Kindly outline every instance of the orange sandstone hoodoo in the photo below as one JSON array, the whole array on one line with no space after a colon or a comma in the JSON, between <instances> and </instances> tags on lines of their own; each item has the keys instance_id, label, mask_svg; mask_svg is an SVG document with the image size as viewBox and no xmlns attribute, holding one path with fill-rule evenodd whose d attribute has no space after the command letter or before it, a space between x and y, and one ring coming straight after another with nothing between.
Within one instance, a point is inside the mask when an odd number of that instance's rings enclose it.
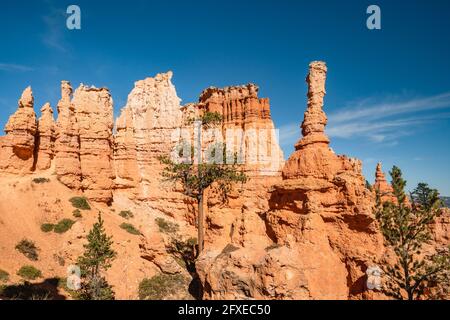
<instances>
[{"instance_id":1,"label":"orange sandstone hoodoo","mask_svg":"<svg viewBox=\"0 0 450 320\"><path fill-rule=\"evenodd\" d=\"M358 160L336 155L329 147L329 140L324 131L327 121L323 108L327 67L324 62L311 62L307 79L308 87L308 103L301 128L303 136L295 146L295 151L287 161L283 169L283 181L274 185L268 202L270 209L263 215L265 235L268 240L244 244L233 242L222 248L206 249L199 260L197 269L205 289L205 299L241 299L246 298L269 299L341 299L371 297L375 295L365 287L365 271L378 260L384 252L383 241L372 212L373 194L365 188L365 180L361 173L361 164Z\"/></svg>"}]
</instances>

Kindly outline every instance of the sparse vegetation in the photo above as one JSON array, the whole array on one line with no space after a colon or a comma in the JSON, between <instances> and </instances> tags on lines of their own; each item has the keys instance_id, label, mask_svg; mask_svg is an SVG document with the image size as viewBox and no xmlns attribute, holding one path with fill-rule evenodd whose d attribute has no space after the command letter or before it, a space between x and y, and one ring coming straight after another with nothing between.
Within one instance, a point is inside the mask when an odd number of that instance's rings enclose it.
<instances>
[{"instance_id":1,"label":"sparse vegetation","mask_svg":"<svg viewBox=\"0 0 450 320\"><path fill-rule=\"evenodd\" d=\"M139 235L141 234L140 231L135 228L132 224L126 223L122 223L119 227L125 230L129 233L135 235Z\"/></svg>"},{"instance_id":2,"label":"sparse vegetation","mask_svg":"<svg viewBox=\"0 0 450 320\"><path fill-rule=\"evenodd\" d=\"M80 209L75 209L73 212L73 217L77 218L81 218L82 216Z\"/></svg>"},{"instance_id":3,"label":"sparse vegetation","mask_svg":"<svg viewBox=\"0 0 450 320\"><path fill-rule=\"evenodd\" d=\"M41 277L42 275L41 271L34 267L30 265L24 265L26 266L22 266L17 273L19 276L27 280L34 280Z\"/></svg>"},{"instance_id":4,"label":"sparse vegetation","mask_svg":"<svg viewBox=\"0 0 450 320\"><path fill-rule=\"evenodd\" d=\"M166 233L176 233L179 229L179 228L178 224L170 222L162 218L156 218L155 220L158 226L160 231Z\"/></svg>"},{"instance_id":5,"label":"sparse vegetation","mask_svg":"<svg viewBox=\"0 0 450 320\"><path fill-rule=\"evenodd\" d=\"M88 243L84 245L85 250L82 256L78 257L78 264L81 270L81 288L78 294L78 299L89 300L114 300L114 292L103 275L104 272L111 267L111 263L115 258L117 254L111 247L113 243L112 237L107 235L104 228L102 219L99 213L98 220L90 231L87 237Z\"/></svg>"},{"instance_id":6,"label":"sparse vegetation","mask_svg":"<svg viewBox=\"0 0 450 320\"><path fill-rule=\"evenodd\" d=\"M195 262L196 252L197 238L190 238L184 241L176 239L173 239L171 244L172 244L168 251L170 253L174 256L175 261L183 268L187 269L190 272L195 273Z\"/></svg>"},{"instance_id":7,"label":"sparse vegetation","mask_svg":"<svg viewBox=\"0 0 450 320\"><path fill-rule=\"evenodd\" d=\"M129 219L134 217L134 214L129 210L122 210L124 211L120 211L119 216L120 216L128 220Z\"/></svg>"},{"instance_id":8,"label":"sparse vegetation","mask_svg":"<svg viewBox=\"0 0 450 320\"><path fill-rule=\"evenodd\" d=\"M9 273L1 269L0 270L0 282L5 282L9 281Z\"/></svg>"},{"instance_id":9,"label":"sparse vegetation","mask_svg":"<svg viewBox=\"0 0 450 320\"><path fill-rule=\"evenodd\" d=\"M46 183L50 181L50 179L41 177L37 178L34 178L33 181L32 179L33 183L38 184Z\"/></svg>"},{"instance_id":10,"label":"sparse vegetation","mask_svg":"<svg viewBox=\"0 0 450 320\"><path fill-rule=\"evenodd\" d=\"M77 291L78 290L74 290L70 289L67 283L67 278L57 278L57 286L58 288L63 290L67 293L74 299L79 299L79 295Z\"/></svg>"},{"instance_id":11,"label":"sparse vegetation","mask_svg":"<svg viewBox=\"0 0 450 320\"><path fill-rule=\"evenodd\" d=\"M23 239L17 244L15 248L30 260L34 261L38 260L38 249L35 245L33 241L25 239Z\"/></svg>"},{"instance_id":12,"label":"sparse vegetation","mask_svg":"<svg viewBox=\"0 0 450 320\"><path fill-rule=\"evenodd\" d=\"M87 199L84 197L73 197L69 200L75 208L83 210L90 210L91 208L89 204Z\"/></svg>"},{"instance_id":13,"label":"sparse vegetation","mask_svg":"<svg viewBox=\"0 0 450 320\"><path fill-rule=\"evenodd\" d=\"M160 300L168 297L177 293L181 288L185 287L188 283L187 279L183 276L179 274L171 275L164 274L154 275L151 279L143 279L139 285L139 298L142 300Z\"/></svg>"},{"instance_id":14,"label":"sparse vegetation","mask_svg":"<svg viewBox=\"0 0 450 320\"><path fill-rule=\"evenodd\" d=\"M42 224L40 228L42 232L48 233L49 232L53 231L55 226L54 224L49 223L46 223Z\"/></svg>"},{"instance_id":15,"label":"sparse vegetation","mask_svg":"<svg viewBox=\"0 0 450 320\"><path fill-rule=\"evenodd\" d=\"M432 240L431 226L434 221L441 213L441 204L438 191L430 188L424 183L420 183L410 196L411 204L406 201L407 197L404 190L406 182L402 177L402 172L398 167L394 166L391 172L393 192L395 199L395 203L389 201L382 202L380 194L377 192L377 205L375 209L375 215L380 224L380 228L385 239L386 244L391 247L396 256L394 265L382 261L381 266L388 279L386 283L386 293L397 299L405 299L412 300L430 298L430 293L447 291L450 280L450 248L439 250L435 253L422 252L424 246Z\"/></svg>"},{"instance_id":16,"label":"sparse vegetation","mask_svg":"<svg viewBox=\"0 0 450 320\"><path fill-rule=\"evenodd\" d=\"M205 191L214 184L217 188L221 197L225 201L231 191L234 184L239 182L243 184L247 181L247 177L243 170L238 169L238 155L227 152L225 144L218 143L210 147L207 153L207 158L205 162L197 161L193 158L195 154L199 154L202 159L201 150L180 157L180 161L174 160L169 156L162 156L158 158L165 167L162 174L164 182L181 183L184 194L196 200L197 204L198 253L202 253L204 238L204 213ZM206 113L196 124L199 131L204 127L215 124L221 120L221 114L217 115L213 113ZM197 150L200 147L196 146Z\"/></svg>"},{"instance_id":17,"label":"sparse vegetation","mask_svg":"<svg viewBox=\"0 0 450 320\"><path fill-rule=\"evenodd\" d=\"M54 227L54 232L57 233L61 234L67 232L72 226L72 225L76 222L70 219L63 219L57 223Z\"/></svg>"}]
</instances>

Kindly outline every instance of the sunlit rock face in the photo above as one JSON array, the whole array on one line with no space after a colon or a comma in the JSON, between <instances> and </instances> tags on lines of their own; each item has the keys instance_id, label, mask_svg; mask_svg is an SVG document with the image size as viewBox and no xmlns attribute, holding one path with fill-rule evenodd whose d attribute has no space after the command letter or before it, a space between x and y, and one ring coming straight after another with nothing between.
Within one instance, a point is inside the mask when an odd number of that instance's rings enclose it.
<instances>
[{"instance_id":1,"label":"sunlit rock face","mask_svg":"<svg viewBox=\"0 0 450 320\"><path fill-rule=\"evenodd\" d=\"M182 113L180 103L176 90L171 81L172 77L172 72L158 74L153 78L137 81L134 88L129 94L127 104L121 111L116 121L116 133L114 141L114 154L115 186L117 193L139 201L144 201L149 208L171 216L176 216L180 219L187 215L186 203L190 201L175 189L177 187L163 182L161 174L163 168L158 156L169 155L179 141L179 130L182 125Z\"/></svg>"},{"instance_id":2,"label":"sunlit rock face","mask_svg":"<svg viewBox=\"0 0 450 320\"><path fill-rule=\"evenodd\" d=\"M27 87L23 92L18 102L18 109L9 119L5 127L6 136L0 138L0 170L9 173L30 173L34 168L35 164L34 162L35 138L37 131L37 122L36 115L34 111L34 99L31 87Z\"/></svg>"},{"instance_id":3,"label":"sunlit rock face","mask_svg":"<svg viewBox=\"0 0 450 320\"><path fill-rule=\"evenodd\" d=\"M55 130L55 123L53 115L53 111L49 103L46 103L41 109L41 116L38 121L38 133L37 140L37 153L36 170L46 170L50 168L52 160L54 156Z\"/></svg>"},{"instance_id":4,"label":"sunlit rock face","mask_svg":"<svg viewBox=\"0 0 450 320\"><path fill-rule=\"evenodd\" d=\"M112 159L113 157L113 137L112 133L113 125L113 102L109 90L105 88L98 88L81 85L74 91L72 102L75 112L75 116L77 123L79 142L79 153L80 165L82 176L81 183L81 187L88 198L95 201L108 203L112 201L113 184L114 174Z\"/></svg>"},{"instance_id":5,"label":"sunlit rock face","mask_svg":"<svg viewBox=\"0 0 450 320\"><path fill-rule=\"evenodd\" d=\"M374 293L366 291L365 272L384 252L383 241L372 212L373 194L365 188L365 180L361 173L361 161L337 155L329 148L329 140L324 131L327 121L323 108L327 68L324 62L312 62L307 79L308 89L308 105L301 128L303 136L295 146L296 150L287 160L282 172L283 180L272 187L271 195L268 201L269 209L264 215L266 241L259 240L246 246L234 244L215 251L206 251L200 258L197 268L205 288L205 299L239 299L246 298L269 299L341 299L371 297Z\"/></svg>"},{"instance_id":6,"label":"sunlit rock face","mask_svg":"<svg viewBox=\"0 0 450 320\"><path fill-rule=\"evenodd\" d=\"M58 115L56 126L55 155L55 172L59 181L60 181L68 187L75 190L81 189L81 177L82 177L80 161L80 145L77 121L76 119L74 106L71 101L72 92L72 88L69 82L65 81L62 81L61 86L61 98L58 103L57 107Z\"/></svg>"}]
</instances>

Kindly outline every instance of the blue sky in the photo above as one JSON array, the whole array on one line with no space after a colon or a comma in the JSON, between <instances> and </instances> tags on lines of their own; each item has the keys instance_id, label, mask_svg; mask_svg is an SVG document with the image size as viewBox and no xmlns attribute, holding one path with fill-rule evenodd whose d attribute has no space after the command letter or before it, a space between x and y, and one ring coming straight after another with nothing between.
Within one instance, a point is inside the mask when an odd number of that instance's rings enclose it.
<instances>
[{"instance_id":1,"label":"blue sky","mask_svg":"<svg viewBox=\"0 0 450 320\"><path fill-rule=\"evenodd\" d=\"M328 66L327 92L325 110L329 117L328 133L332 140L332 147L337 153L362 159L365 177L372 183L376 161L382 161L385 172L395 164L401 167L410 187L424 180L445 195L450 195L449 147L450 129L450 1L299 1L238 0L218 1L91 1L0 1L0 127L4 127L9 115L16 110L17 102L22 90L30 84L33 88L37 110L48 100L54 107L59 98L59 82L64 79L71 81L75 88L80 83L109 87L115 102L115 115L125 103L134 81L169 70L174 72L173 81L184 103L195 101L202 90L209 86L224 86L252 82L260 85L260 97L270 97L273 120L280 131L281 143L287 159L300 135L299 127L306 105L306 85L304 81L310 60L325 60ZM66 27L66 7L71 4L79 4L82 14L82 29L70 31ZM381 7L382 30L366 29L366 9L372 3Z\"/></svg>"}]
</instances>

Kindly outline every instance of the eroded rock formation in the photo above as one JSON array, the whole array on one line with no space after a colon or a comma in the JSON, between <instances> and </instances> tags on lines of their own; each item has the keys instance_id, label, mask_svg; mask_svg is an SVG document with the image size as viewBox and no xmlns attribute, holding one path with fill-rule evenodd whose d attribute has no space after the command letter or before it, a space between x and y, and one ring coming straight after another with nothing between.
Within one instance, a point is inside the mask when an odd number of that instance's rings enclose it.
<instances>
[{"instance_id":1,"label":"eroded rock formation","mask_svg":"<svg viewBox=\"0 0 450 320\"><path fill-rule=\"evenodd\" d=\"M259 98L258 95L259 88L253 84L247 84L247 85L218 88L212 87L208 88L201 93L198 103L193 106L198 112L193 112L199 114L205 112L216 112L222 115L223 121L221 127L222 141L226 142L228 152L239 154L239 159L244 163L248 174L252 175L275 176L279 175L284 162L283 154L278 144L277 132L274 127L270 113L270 106L268 98Z\"/></svg>"},{"instance_id":2,"label":"eroded rock formation","mask_svg":"<svg viewBox=\"0 0 450 320\"><path fill-rule=\"evenodd\" d=\"M78 132L78 127L75 115L74 105L71 103L72 89L70 83L66 81L62 81L61 86L61 98L58 103L57 107L58 115L56 126L55 159L55 171L59 180L64 184L70 188L77 190L81 189L81 170L79 150L80 150L80 144Z\"/></svg>"},{"instance_id":3,"label":"eroded rock formation","mask_svg":"<svg viewBox=\"0 0 450 320\"><path fill-rule=\"evenodd\" d=\"M186 198L180 193L174 192L174 186L162 182L161 172L163 167L158 156L169 154L178 141L178 137L175 133L181 127L182 113L180 109L180 102L174 86L171 82L172 72L157 74L154 78L137 81L134 88L129 95L127 103L116 122L117 133L115 139L115 168L116 174L115 183L117 188L139 201L145 201L150 208L169 215L173 217L179 214L178 218L182 219L186 211Z\"/></svg>"},{"instance_id":4,"label":"eroded rock formation","mask_svg":"<svg viewBox=\"0 0 450 320\"><path fill-rule=\"evenodd\" d=\"M82 176L81 187L89 199L96 201L109 203L112 199L113 183L114 175L112 162L113 154L113 137L112 133L113 125L113 102L108 89L102 88L97 88L81 85L75 91L72 101L74 108L78 131L79 143L79 157Z\"/></svg>"},{"instance_id":5,"label":"eroded rock formation","mask_svg":"<svg viewBox=\"0 0 450 320\"><path fill-rule=\"evenodd\" d=\"M379 193L381 201L384 202L388 201L390 202L394 202L395 204L396 200L393 194L393 189L386 179L384 172L382 171L382 167L381 163L378 163L376 167L375 177L374 190Z\"/></svg>"},{"instance_id":6,"label":"eroded rock formation","mask_svg":"<svg viewBox=\"0 0 450 320\"><path fill-rule=\"evenodd\" d=\"M286 163L283 172L284 181L274 186L271 197L268 201L270 209L265 216L267 238L273 242L270 246L264 241L245 247L240 247L230 244L221 251L208 251L200 259L199 272L205 288L205 299L242 299L246 298L267 299L345 299L367 295L364 278L366 269L383 254L383 242L372 213L373 198L369 190L365 189L365 180L361 173L361 163L357 160L335 155L328 145L330 141L325 134L326 116L322 109L325 92L325 77L327 69L323 62L312 62L307 80L308 86L308 106L302 126L303 137L296 145L296 150Z\"/></svg>"},{"instance_id":7,"label":"eroded rock formation","mask_svg":"<svg viewBox=\"0 0 450 320\"><path fill-rule=\"evenodd\" d=\"M51 162L54 156L55 130L55 123L53 115L53 111L49 103L46 103L41 109L41 116L38 121L37 156L36 169L41 170L45 170L51 168Z\"/></svg>"},{"instance_id":8,"label":"eroded rock formation","mask_svg":"<svg viewBox=\"0 0 450 320\"><path fill-rule=\"evenodd\" d=\"M324 62L312 62L309 67L307 108L301 125L303 137L295 144L295 151L285 163L270 114L269 99L258 97L258 87L252 84L222 88L208 88L202 92L198 102L181 106L169 71L137 82L116 122L116 132L113 136L113 103L109 90L81 85L72 96L72 86L65 80L61 85L61 98L57 105L58 117L55 123L50 104L43 105L38 123L34 114L32 90L27 88L19 101L19 107L6 126L6 136L0 138L0 173L25 173L47 171L48 176L55 173L59 181L70 189L58 184L62 191L83 193L92 200L123 208L137 207L145 214L138 218L145 227L156 217L170 216L173 221L182 221L191 237L196 224L196 209L193 200L183 195L180 186L162 183L160 156L170 154L185 138L194 144L195 129L189 120L209 111L221 113L224 121L203 134L202 149L206 154L210 145L219 141L227 144L227 151L236 152L249 178L246 184L235 188L224 203L213 186L207 191L205 249L195 265L204 290L204 299L331 299L376 298L382 296L366 287L368 269L373 271L385 250L380 233L372 212L375 196L366 187L359 160L335 154L329 146L330 142L325 132L327 118L323 109L327 68ZM161 272L169 274L187 273L166 251L172 240L168 234L162 237L155 226L140 238L140 257ZM448 243L448 214L443 216L434 229L436 243ZM392 188L387 182L379 164L377 168L375 188L391 198ZM121 248L126 251L127 239Z\"/></svg>"},{"instance_id":9,"label":"eroded rock formation","mask_svg":"<svg viewBox=\"0 0 450 320\"><path fill-rule=\"evenodd\" d=\"M28 173L32 171L35 165L34 161L35 139L37 131L37 124L36 115L33 108L34 104L34 99L31 87L27 87L23 92L21 97L18 102L18 109L9 119L5 127L6 136L2 137L0 141L0 170L11 173Z\"/></svg>"}]
</instances>

